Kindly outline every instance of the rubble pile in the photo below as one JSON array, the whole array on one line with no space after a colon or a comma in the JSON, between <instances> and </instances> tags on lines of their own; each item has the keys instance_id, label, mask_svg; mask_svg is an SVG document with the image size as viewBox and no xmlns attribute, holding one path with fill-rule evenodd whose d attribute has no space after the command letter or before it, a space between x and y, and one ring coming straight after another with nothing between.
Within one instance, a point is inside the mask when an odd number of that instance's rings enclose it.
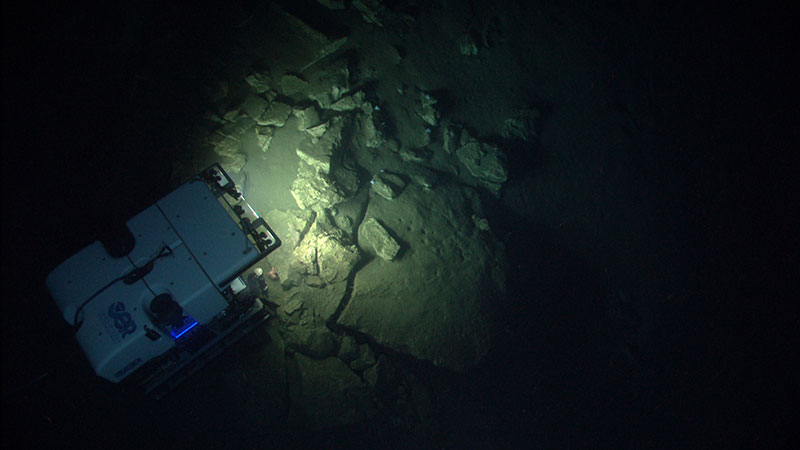
<instances>
[{"instance_id":1,"label":"rubble pile","mask_svg":"<svg viewBox=\"0 0 800 450\"><path fill-rule=\"evenodd\" d=\"M401 50L381 51L374 65L341 52L348 38L329 39L296 19L297 42L311 35L314 47L298 52L306 57L247 67L238 78L221 80L209 89L208 98L215 108L206 113L197 147L213 153L227 171L245 180L256 179L254 160L275 161L281 173L295 176L287 188L295 206L264 211L266 219L284 243L262 263L267 271L273 268L278 278L270 281L269 301L275 316L273 324L289 357L284 363L296 368L288 382L301 386L290 394L292 422L314 429L355 423L375 415L375 404L408 396L421 389L397 368L394 355L401 354L458 372L477 364L491 349L490 303L502 298L505 288L502 247L481 204L482 193L498 196L509 175L503 148L479 137L467 126L450 122L439 92L408 82L388 92L374 88L376 80L403 63ZM335 13L351 7L369 27L384 27L392 21L411 22L412 16L397 16L379 1L318 2ZM534 139L536 112L526 111L506 120L504 139ZM478 47L468 35L453 41L453 52L475 57Z\"/></svg>"}]
</instances>

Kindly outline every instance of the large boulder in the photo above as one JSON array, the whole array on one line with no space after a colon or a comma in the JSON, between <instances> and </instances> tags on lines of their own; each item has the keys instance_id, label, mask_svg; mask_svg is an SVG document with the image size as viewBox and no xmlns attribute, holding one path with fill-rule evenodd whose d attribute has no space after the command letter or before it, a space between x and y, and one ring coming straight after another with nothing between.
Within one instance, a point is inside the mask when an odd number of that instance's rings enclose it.
<instances>
[{"instance_id":1,"label":"large boulder","mask_svg":"<svg viewBox=\"0 0 800 450\"><path fill-rule=\"evenodd\" d=\"M398 239L410 247L391 262L376 257L356 273L351 298L337 319L338 324L369 336L381 345L454 370L461 370L478 362L489 349L490 322L487 303L502 297L505 287L503 267L503 249L491 232L477 227L472 215L483 216L477 194L471 189L452 184L443 184L430 189L411 183L401 195L391 201L375 196L370 202L365 215L365 222L377 220L396 234Z\"/></svg>"},{"instance_id":2,"label":"large boulder","mask_svg":"<svg viewBox=\"0 0 800 450\"><path fill-rule=\"evenodd\" d=\"M345 198L345 194L335 183L331 178L305 162L301 161L298 168L298 174L292 184L290 191L298 206L302 209L312 209L316 210L329 208L341 202Z\"/></svg>"},{"instance_id":3,"label":"large boulder","mask_svg":"<svg viewBox=\"0 0 800 450\"><path fill-rule=\"evenodd\" d=\"M294 259L304 271L303 275L319 276L317 282L322 285L343 281L347 279L360 258L358 248L354 245L347 242L343 235L342 231L330 224L324 226L320 223L328 218L323 214L318 214L314 224L294 251Z\"/></svg>"}]
</instances>

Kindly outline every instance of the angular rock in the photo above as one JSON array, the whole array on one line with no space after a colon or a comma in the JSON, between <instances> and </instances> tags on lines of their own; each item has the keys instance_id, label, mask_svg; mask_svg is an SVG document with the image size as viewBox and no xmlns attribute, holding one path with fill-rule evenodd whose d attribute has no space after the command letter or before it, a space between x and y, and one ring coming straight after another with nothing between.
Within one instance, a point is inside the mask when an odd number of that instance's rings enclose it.
<instances>
[{"instance_id":1,"label":"angular rock","mask_svg":"<svg viewBox=\"0 0 800 450\"><path fill-rule=\"evenodd\" d=\"M422 187L424 191L428 191L434 187L438 181L439 177L435 172L422 166L416 165L407 169L407 172L412 181Z\"/></svg>"},{"instance_id":2,"label":"angular rock","mask_svg":"<svg viewBox=\"0 0 800 450\"><path fill-rule=\"evenodd\" d=\"M447 154L452 154L462 145L459 141L461 128L455 125L451 125L444 128L442 134L442 144L443 148Z\"/></svg>"},{"instance_id":3,"label":"angular rock","mask_svg":"<svg viewBox=\"0 0 800 450\"><path fill-rule=\"evenodd\" d=\"M299 297L295 297L284 305L278 308L278 312L281 316L285 316L284 319L285 322L289 322L291 317L296 313L301 313L303 309L303 300ZM297 320L294 322L299 322L300 314L297 314Z\"/></svg>"},{"instance_id":4,"label":"angular rock","mask_svg":"<svg viewBox=\"0 0 800 450\"><path fill-rule=\"evenodd\" d=\"M299 270L303 276L318 276L323 285L347 280L353 269L360 259L360 255L356 246L348 242L340 230L330 223L325 214L319 213L316 220L303 239L293 251L295 266L289 270ZM323 221L326 225L320 225Z\"/></svg>"},{"instance_id":5,"label":"angular rock","mask_svg":"<svg viewBox=\"0 0 800 450\"><path fill-rule=\"evenodd\" d=\"M360 378L339 359L335 357L315 360L299 355L295 355L299 376L300 386L293 393L290 415L296 427L314 430L334 428L355 424L369 419L376 413L375 408L371 401L369 391Z\"/></svg>"},{"instance_id":6,"label":"angular rock","mask_svg":"<svg viewBox=\"0 0 800 450\"><path fill-rule=\"evenodd\" d=\"M260 95L264 98L270 103L275 100L275 99L278 95L277 91L271 89L261 94Z\"/></svg>"},{"instance_id":7,"label":"angular rock","mask_svg":"<svg viewBox=\"0 0 800 450\"><path fill-rule=\"evenodd\" d=\"M359 345L359 357L349 363L351 369L357 372L360 372L366 369L375 365L376 363L374 352L368 344L364 343Z\"/></svg>"},{"instance_id":8,"label":"angular rock","mask_svg":"<svg viewBox=\"0 0 800 450\"><path fill-rule=\"evenodd\" d=\"M326 209L335 205L344 200L344 193L332 182L328 176L320 172L305 162L301 162L298 171L298 175L293 182L290 191L298 206L302 209Z\"/></svg>"},{"instance_id":9,"label":"angular rock","mask_svg":"<svg viewBox=\"0 0 800 450\"><path fill-rule=\"evenodd\" d=\"M315 245L317 250L317 263L319 270L319 275L322 280L327 283L332 283L346 280L361 257L357 249L354 245L346 245L339 239L331 235L320 235L309 241L309 245Z\"/></svg>"},{"instance_id":10,"label":"angular rock","mask_svg":"<svg viewBox=\"0 0 800 450\"><path fill-rule=\"evenodd\" d=\"M320 277L327 283L334 283L347 280L353 270L360 260L361 256L356 246L346 241L338 228L327 233L321 233L317 235L318 255L318 263L320 266Z\"/></svg>"},{"instance_id":11,"label":"angular rock","mask_svg":"<svg viewBox=\"0 0 800 450\"><path fill-rule=\"evenodd\" d=\"M385 138L383 134L376 125L376 115L371 108L368 113L360 114L359 116L357 133L355 139L362 145L369 148L378 148L385 142Z\"/></svg>"},{"instance_id":12,"label":"angular rock","mask_svg":"<svg viewBox=\"0 0 800 450\"><path fill-rule=\"evenodd\" d=\"M301 142L296 151L297 155L306 163L323 174L328 174L330 171L331 158L333 154L338 148L341 143L344 120L341 118L335 118L330 124L321 138L317 139L308 138Z\"/></svg>"},{"instance_id":13,"label":"angular rock","mask_svg":"<svg viewBox=\"0 0 800 450\"><path fill-rule=\"evenodd\" d=\"M504 154L495 146L485 143L471 142L457 149L456 155L472 176L486 182L498 184L505 182L507 178L506 159Z\"/></svg>"},{"instance_id":14,"label":"angular rock","mask_svg":"<svg viewBox=\"0 0 800 450\"><path fill-rule=\"evenodd\" d=\"M286 331L284 337L287 347L296 352L315 358L321 358L336 355L338 345L333 334L326 326L323 318L312 308L301 307L292 314L284 314Z\"/></svg>"},{"instance_id":15,"label":"angular rock","mask_svg":"<svg viewBox=\"0 0 800 450\"><path fill-rule=\"evenodd\" d=\"M328 127L328 123L323 123L307 129L305 131L314 138L318 139L322 137L326 131Z\"/></svg>"},{"instance_id":16,"label":"angular rock","mask_svg":"<svg viewBox=\"0 0 800 450\"><path fill-rule=\"evenodd\" d=\"M331 105L339 100L349 89L349 70L347 66L347 61L343 59L339 59L325 65L324 68L313 73L309 78L310 83L308 87L305 91L307 98L316 102L320 108L324 110L331 109ZM326 51L334 51L346 41L345 37L332 43L326 47Z\"/></svg>"},{"instance_id":17,"label":"angular rock","mask_svg":"<svg viewBox=\"0 0 800 450\"><path fill-rule=\"evenodd\" d=\"M438 102L434 97L429 94L424 92L420 92L419 97L419 107L416 113L427 124L433 127L437 125L439 116L439 112L435 107Z\"/></svg>"},{"instance_id":18,"label":"angular rock","mask_svg":"<svg viewBox=\"0 0 800 450\"><path fill-rule=\"evenodd\" d=\"M505 120L504 125L501 131L501 137L508 139L520 139L526 141L536 137L537 135L537 124L541 116L540 110L533 108L528 108L520 111L515 115Z\"/></svg>"},{"instance_id":19,"label":"angular rock","mask_svg":"<svg viewBox=\"0 0 800 450\"><path fill-rule=\"evenodd\" d=\"M337 356L346 363L349 363L354 360L358 358L360 354L360 349L355 337L348 335L343 336L339 351Z\"/></svg>"},{"instance_id":20,"label":"angular rock","mask_svg":"<svg viewBox=\"0 0 800 450\"><path fill-rule=\"evenodd\" d=\"M398 375L396 369L388 357L380 354L375 365L365 369L362 375L364 380L375 392L378 398L389 398L397 383Z\"/></svg>"},{"instance_id":21,"label":"angular rock","mask_svg":"<svg viewBox=\"0 0 800 450\"><path fill-rule=\"evenodd\" d=\"M268 102L263 98L259 96L252 95L248 95L243 102L241 106L241 110L248 116L255 121L259 120L262 115L268 106Z\"/></svg>"},{"instance_id":22,"label":"angular rock","mask_svg":"<svg viewBox=\"0 0 800 450\"><path fill-rule=\"evenodd\" d=\"M227 155L239 152L243 142L248 134L254 129L254 122L244 116L234 122L226 123L213 133L207 137L206 141L215 148L216 152L221 155Z\"/></svg>"},{"instance_id":23,"label":"angular rock","mask_svg":"<svg viewBox=\"0 0 800 450\"><path fill-rule=\"evenodd\" d=\"M224 130L218 130L206 138L206 142L213 147L215 153L221 156L231 156L240 152L242 145L242 140L230 134L224 134Z\"/></svg>"},{"instance_id":24,"label":"angular rock","mask_svg":"<svg viewBox=\"0 0 800 450\"><path fill-rule=\"evenodd\" d=\"M362 223L358 230L359 242L362 246L386 261L393 261L399 252L401 248L397 242L389 233L379 221L374 218L370 218Z\"/></svg>"},{"instance_id":25,"label":"angular rock","mask_svg":"<svg viewBox=\"0 0 800 450\"><path fill-rule=\"evenodd\" d=\"M469 33L465 33L458 39L458 43L459 49L461 54L465 56L474 56L478 54L478 48L473 38Z\"/></svg>"},{"instance_id":26,"label":"angular rock","mask_svg":"<svg viewBox=\"0 0 800 450\"><path fill-rule=\"evenodd\" d=\"M330 108L332 110L342 112L346 111L359 110L361 109L364 103L365 99L365 95L363 91L360 91L348 96L343 97L331 105Z\"/></svg>"},{"instance_id":27,"label":"angular rock","mask_svg":"<svg viewBox=\"0 0 800 450\"><path fill-rule=\"evenodd\" d=\"M375 25L379 27L383 27L382 21L379 17L383 8L379 0L352 0L352 6L358 10L365 22Z\"/></svg>"},{"instance_id":28,"label":"angular rock","mask_svg":"<svg viewBox=\"0 0 800 450\"><path fill-rule=\"evenodd\" d=\"M385 172L380 172L375 175L371 181L371 190L376 194L388 200L391 200L399 196L405 186L405 182L399 176Z\"/></svg>"},{"instance_id":29,"label":"angular rock","mask_svg":"<svg viewBox=\"0 0 800 450\"><path fill-rule=\"evenodd\" d=\"M315 140L310 137L302 141L297 147L296 152L300 159L320 173L324 174L328 174L330 170L331 159L332 153L332 149L328 146L322 145L320 140Z\"/></svg>"},{"instance_id":30,"label":"angular rock","mask_svg":"<svg viewBox=\"0 0 800 450\"><path fill-rule=\"evenodd\" d=\"M259 147L262 151L266 152L269 148L273 139L274 135L274 127L268 126L256 125L256 135Z\"/></svg>"},{"instance_id":31,"label":"angular rock","mask_svg":"<svg viewBox=\"0 0 800 450\"><path fill-rule=\"evenodd\" d=\"M280 127L284 126L292 112L292 107L284 103L277 101L272 101L257 121L258 124L264 126L269 126Z\"/></svg>"},{"instance_id":32,"label":"angular rock","mask_svg":"<svg viewBox=\"0 0 800 450\"><path fill-rule=\"evenodd\" d=\"M314 211L304 210L290 210L286 211L276 210L270 210L264 215L267 221L282 240L282 245L268 256L269 264L275 268L280 277L281 286L286 289L300 283L300 279L293 279L294 272L290 271L294 258L293 253L301 238L309 229L314 219Z\"/></svg>"},{"instance_id":33,"label":"angular rock","mask_svg":"<svg viewBox=\"0 0 800 450\"><path fill-rule=\"evenodd\" d=\"M218 154L221 158L220 162L224 169L232 173L239 173L247 161L246 156L242 150L243 143L248 133L252 133L255 124L249 119L243 117L234 122L225 124L207 138L207 142L213 146L214 152Z\"/></svg>"},{"instance_id":34,"label":"angular rock","mask_svg":"<svg viewBox=\"0 0 800 450\"><path fill-rule=\"evenodd\" d=\"M312 105L305 107L297 107L293 109L293 114L298 120L297 126L299 131L304 131L317 125L320 123L320 119L319 114L314 106Z\"/></svg>"},{"instance_id":35,"label":"angular rock","mask_svg":"<svg viewBox=\"0 0 800 450\"><path fill-rule=\"evenodd\" d=\"M332 170L331 174L338 186L342 188L347 195L355 195L360 184L357 171L343 166L337 166Z\"/></svg>"},{"instance_id":36,"label":"angular rock","mask_svg":"<svg viewBox=\"0 0 800 450\"><path fill-rule=\"evenodd\" d=\"M300 95L308 89L309 83L305 80L295 75L291 74L285 74L281 79L281 87L284 94L291 97L295 96Z\"/></svg>"},{"instance_id":37,"label":"angular rock","mask_svg":"<svg viewBox=\"0 0 800 450\"><path fill-rule=\"evenodd\" d=\"M273 229L280 237L282 241L282 245L271 253L269 257L271 261L277 253L277 255L292 251L300 241L301 237L307 232L314 220L314 212L306 210L290 210L285 211L279 210L270 210L265 214L265 218Z\"/></svg>"},{"instance_id":38,"label":"angular rock","mask_svg":"<svg viewBox=\"0 0 800 450\"><path fill-rule=\"evenodd\" d=\"M403 161L421 163L431 159L433 153L428 149L424 147L420 148L412 148L404 147L399 150L399 154Z\"/></svg>"},{"instance_id":39,"label":"angular rock","mask_svg":"<svg viewBox=\"0 0 800 450\"><path fill-rule=\"evenodd\" d=\"M356 222L357 219L363 217L369 198L368 191L362 190L352 197L344 201L331 210L331 215L336 226L348 236L354 236L357 231L356 227L361 224Z\"/></svg>"},{"instance_id":40,"label":"angular rock","mask_svg":"<svg viewBox=\"0 0 800 450\"><path fill-rule=\"evenodd\" d=\"M240 114L241 110L242 109L239 106L235 107L230 107L229 109L225 110L222 116L223 121L231 122L235 121Z\"/></svg>"},{"instance_id":41,"label":"angular rock","mask_svg":"<svg viewBox=\"0 0 800 450\"><path fill-rule=\"evenodd\" d=\"M490 231L479 231L471 216L479 213L480 200L474 191L448 182L426 191L416 184L408 185L403 194L391 202L371 200L363 221L379 218L382 224L394 232L398 240L409 246L402 256L389 263L381 258L375 258L363 266L355 276L351 298L337 319L337 324L369 336L382 346L432 362L436 365L456 370L462 370L477 363L490 349L489 317L490 303L503 297L505 288L503 247Z\"/></svg>"},{"instance_id":42,"label":"angular rock","mask_svg":"<svg viewBox=\"0 0 800 450\"><path fill-rule=\"evenodd\" d=\"M337 226L342 230L348 233L352 233L353 219L349 216L340 214L335 217L335 222Z\"/></svg>"},{"instance_id":43,"label":"angular rock","mask_svg":"<svg viewBox=\"0 0 800 450\"><path fill-rule=\"evenodd\" d=\"M269 90L271 86L272 81L268 73L269 72L252 72L244 76L246 82L257 94L261 94Z\"/></svg>"}]
</instances>

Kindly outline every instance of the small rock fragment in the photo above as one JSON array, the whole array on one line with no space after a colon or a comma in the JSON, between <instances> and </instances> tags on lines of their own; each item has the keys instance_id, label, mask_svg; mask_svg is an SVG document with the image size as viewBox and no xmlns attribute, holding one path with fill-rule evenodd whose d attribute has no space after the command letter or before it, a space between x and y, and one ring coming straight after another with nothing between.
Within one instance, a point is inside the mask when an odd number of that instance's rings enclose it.
<instances>
[{"instance_id":1,"label":"small rock fragment","mask_svg":"<svg viewBox=\"0 0 800 450\"><path fill-rule=\"evenodd\" d=\"M478 54L478 48L473 38L469 33L465 33L459 38L458 42L460 53L465 56L474 56Z\"/></svg>"},{"instance_id":2,"label":"small rock fragment","mask_svg":"<svg viewBox=\"0 0 800 450\"><path fill-rule=\"evenodd\" d=\"M429 94L424 92L420 92L419 102L420 100L420 107L417 111L417 115L430 126L436 126L438 122L439 112L435 109L435 105L439 102L434 97Z\"/></svg>"},{"instance_id":3,"label":"small rock fragment","mask_svg":"<svg viewBox=\"0 0 800 450\"><path fill-rule=\"evenodd\" d=\"M541 114L539 110L535 108L527 108L520 111L512 117L505 120L503 128L501 132L501 137L508 139L515 139L528 140L536 137L538 133L537 128L537 124L540 120Z\"/></svg>"}]
</instances>

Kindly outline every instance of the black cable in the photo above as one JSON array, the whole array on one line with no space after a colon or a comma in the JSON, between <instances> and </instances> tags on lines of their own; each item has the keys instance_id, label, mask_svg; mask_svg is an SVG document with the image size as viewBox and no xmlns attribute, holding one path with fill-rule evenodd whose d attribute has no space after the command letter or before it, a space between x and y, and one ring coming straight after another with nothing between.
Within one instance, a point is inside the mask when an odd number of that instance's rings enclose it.
<instances>
[{"instance_id":1,"label":"black cable","mask_svg":"<svg viewBox=\"0 0 800 450\"><path fill-rule=\"evenodd\" d=\"M75 313L73 321L74 331L76 334L83 322L78 323L78 317L83 308L96 297L114 284L126 278L127 275L116 278L97 291L83 302L78 308Z\"/></svg>"},{"instance_id":2,"label":"black cable","mask_svg":"<svg viewBox=\"0 0 800 450\"><path fill-rule=\"evenodd\" d=\"M79 306L75 313L73 321L74 332L77 333L83 322L78 323L78 317L83 308L95 298L116 283L123 280L127 284L132 284L141 279L152 270L155 261L158 259L172 254L173 252L170 247L165 245L157 255L145 263L143 266L136 268L127 274L119 277L111 281L88 298Z\"/></svg>"}]
</instances>

